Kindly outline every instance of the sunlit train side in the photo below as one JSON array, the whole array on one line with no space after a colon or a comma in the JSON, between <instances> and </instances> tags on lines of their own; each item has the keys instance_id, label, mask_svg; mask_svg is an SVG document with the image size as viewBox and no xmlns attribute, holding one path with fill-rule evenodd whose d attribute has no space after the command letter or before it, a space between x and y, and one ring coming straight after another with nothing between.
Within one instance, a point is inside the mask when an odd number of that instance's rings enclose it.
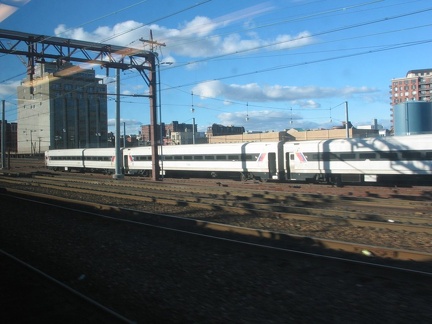
<instances>
[{"instance_id":1,"label":"sunlit train side","mask_svg":"<svg viewBox=\"0 0 432 324\"><path fill-rule=\"evenodd\" d=\"M272 179L279 180L283 178L283 142L258 142L256 143L203 144L198 145L164 146L162 149L159 147L160 164L162 173L167 177L184 176L188 176L222 178L235 178L244 180L248 179L257 178L264 180ZM123 150L124 169L126 173L150 175L152 169L151 150L149 147L137 147Z\"/></svg>"},{"instance_id":2,"label":"sunlit train side","mask_svg":"<svg viewBox=\"0 0 432 324\"><path fill-rule=\"evenodd\" d=\"M83 154L83 149L62 149L60 150L51 150L45 152L45 163L48 168L56 171L63 170L68 171L75 170L79 170L83 168L83 162L82 158Z\"/></svg>"},{"instance_id":3,"label":"sunlit train side","mask_svg":"<svg viewBox=\"0 0 432 324\"><path fill-rule=\"evenodd\" d=\"M432 135L410 135L412 136L321 140L317 141L271 142L211 144L168 146L159 147L160 167L162 174L167 177L205 177L222 178L275 180L342 183L365 182L390 182L399 183L432 181ZM98 171L108 173L115 173L115 148L95 148L88 149L51 150L46 152L46 165L49 169L60 170ZM121 150L120 166L125 174L151 176L152 168L151 147L135 147Z\"/></svg>"},{"instance_id":4,"label":"sunlit train side","mask_svg":"<svg viewBox=\"0 0 432 324\"><path fill-rule=\"evenodd\" d=\"M49 169L70 171L74 170L91 172L96 171L110 173L115 170L115 148L91 148L89 149L68 149L52 150L45 152L45 159L46 165Z\"/></svg>"},{"instance_id":5,"label":"sunlit train side","mask_svg":"<svg viewBox=\"0 0 432 324\"><path fill-rule=\"evenodd\" d=\"M357 139L337 139L313 141L286 142L284 146L285 158L285 171L288 180L297 181L326 181L338 183L349 182L375 182L398 181L403 182L407 180L426 180L432 176L432 135L412 135L410 136L365 138Z\"/></svg>"}]
</instances>

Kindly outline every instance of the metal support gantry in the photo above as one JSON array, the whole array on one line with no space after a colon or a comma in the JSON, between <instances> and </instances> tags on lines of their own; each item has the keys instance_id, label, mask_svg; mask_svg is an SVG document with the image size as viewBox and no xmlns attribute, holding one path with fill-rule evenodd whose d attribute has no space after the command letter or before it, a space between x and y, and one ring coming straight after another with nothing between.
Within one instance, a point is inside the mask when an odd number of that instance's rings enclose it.
<instances>
[{"instance_id":1,"label":"metal support gantry","mask_svg":"<svg viewBox=\"0 0 432 324\"><path fill-rule=\"evenodd\" d=\"M48 36L40 35L0 29L0 53L26 56L28 60L27 73L29 77L31 91L32 83L36 63L44 63L46 59L51 59L56 60L60 65L63 62L77 62L100 66L108 70L112 68L118 71L123 70L136 69L143 78L149 88L150 111L152 154L152 180L159 180L160 169L159 164L159 157L157 147L157 118L156 64L155 57L157 54L151 51L146 51L134 48L98 43ZM123 176L120 174L122 158L117 155L120 150L120 137L116 138L116 178ZM120 114L116 114L116 134L120 134L120 118ZM72 74L76 72L76 67L72 67L65 72ZM116 81L119 82L119 76ZM117 90L119 93L119 86Z\"/></svg>"}]
</instances>

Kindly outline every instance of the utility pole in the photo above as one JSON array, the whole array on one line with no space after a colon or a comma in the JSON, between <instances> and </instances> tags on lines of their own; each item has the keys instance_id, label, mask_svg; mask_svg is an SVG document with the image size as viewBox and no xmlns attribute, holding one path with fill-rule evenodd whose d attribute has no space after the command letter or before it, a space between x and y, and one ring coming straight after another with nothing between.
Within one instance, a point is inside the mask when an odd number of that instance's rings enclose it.
<instances>
[{"instance_id":1,"label":"utility pole","mask_svg":"<svg viewBox=\"0 0 432 324\"><path fill-rule=\"evenodd\" d=\"M195 142L195 135L196 137L195 130L195 118L193 118L193 144L197 144Z\"/></svg>"},{"instance_id":2,"label":"utility pole","mask_svg":"<svg viewBox=\"0 0 432 324\"><path fill-rule=\"evenodd\" d=\"M115 173L113 176L114 179L123 179L124 175L122 173L121 167L122 157L120 147L120 68L117 68L116 73L116 107L115 130Z\"/></svg>"},{"instance_id":3,"label":"utility pole","mask_svg":"<svg viewBox=\"0 0 432 324\"><path fill-rule=\"evenodd\" d=\"M346 138L347 138L351 137L349 135L349 126L348 109L348 103L346 100L345 104L345 108L346 122L346 126L345 124L346 130Z\"/></svg>"},{"instance_id":4,"label":"utility pole","mask_svg":"<svg viewBox=\"0 0 432 324\"><path fill-rule=\"evenodd\" d=\"M1 134L1 159L2 169L5 169L6 167L6 159L5 155L6 149L5 151L6 137L6 132L5 113L5 100L2 100L2 107Z\"/></svg>"},{"instance_id":5,"label":"utility pole","mask_svg":"<svg viewBox=\"0 0 432 324\"><path fill-rule=\"evenodd\" d=\"M157 66L160 68L160 63L158 58L158 54L154 51L156 46L167 46L163 43L160 43L153 40L152 30L150 30L150 41L143 38L139 38L141 42L150 44L150 52L154 54L150 59L150 63L151 69L149 77L149 89L150 95L149 97L151 110L150 115L151 144L152 154L152 181L163 180L160 176L161 166L160 168L157 140L158 136L157 127L157 112L158 104L157 95L156 66L156 58L158 62ZM162 146L162 137L160 140ZM159 122L162 124L162 121Z\"/></svg>"}]
</instances>

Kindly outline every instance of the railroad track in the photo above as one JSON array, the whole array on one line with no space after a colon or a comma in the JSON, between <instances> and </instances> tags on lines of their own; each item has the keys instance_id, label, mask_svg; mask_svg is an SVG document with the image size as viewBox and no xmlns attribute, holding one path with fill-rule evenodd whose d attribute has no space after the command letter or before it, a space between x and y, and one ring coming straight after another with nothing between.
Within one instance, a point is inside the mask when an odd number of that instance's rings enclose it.
<instances>
[{"instance_id":1,"label":"railroad track","mask_svg":"<svg viewBox=\"0 0 432 324\"><path fill-rule=\"evenodd\" d=\"M268 217L276 217L288 219L322 221L346 224L357 226L381 228L404 231L432 233L432 220L429 216L432 210L432 202L391 199L342 197L307 194L298 195L240 190L195 187L180 185L144 183L93 180L68 178L55 178L43 176L36 176L30 179L17 178L13 179L3 179L3 183L20 184L24 183L26 187L44 188L55 190L97 195L116 198L125 198L129 200L179 206L186 206L208 210L222 210L226 212L244 215L264 215Z\"/></svg>"},{"instance_id":2,"label":"railroad track","mask_svg":"<svg viewBox=\"0 0 432 324\"><path fill-rule=\"evenodd\" d=\"M73 288L69 285L58 280L48 273L40 270L22 259L5 251L0 249L0 258L2 266L2 277L0 280L0 285L6 298L3 302L2 317L2 321L10 323L31 323L36 318L41 322L51 322L55 318L57 322L70 322L83 323L87 322L102 323L127 323L131 324L135 322L128 319L112 309L106 307L97 301Z\"/></svg>"},{"instance_id":3,"label":"railroad track","mask_svg":"<svg viewBox=\"0 0 432 324\"><path fill-rule=\"evenodd\" d=\"M372 252L364 247L364 253L372 255L392 255L380 247L393 249L431 253L432 249L430 201L409 201L405 199L381 199L374 197L351 197L316 194L304 194L240 189L227 186L208 186L165 183L156 183L134 179L120 181L99 177L84 177L78 174L54 175L32 174L26 177L0 177L0 186L7 188L38 192L70 198L93 201L119 207L130 208L185 217L192 219L269 231L327 240L353 242L358 245L376 246ZM382 206L383 202L392 202L392 206Z\"/></svg>"},{"instance_id":4,"label":"railroad track","mask_svg":"<svg viewBox=\"0 0 432 324\"><path fill-rule=\"evenodd\" d=\"M322 253L331 250L310 238L284 237L262 231L253 230L251 234L244 229L226 225L162 215L152 215L96 203L84 203L67 199L28 193L9 193L5 191L0 198L3 204L8 201L14 209L11 214L0 219L9 234L2 238L3 244L18 254L28 254L27 258L49 270L55 270L54 275L61 278L75 277L74 285L94 299L137 322L190 322L194 321L211 322L243 321L252 322L286 322L334 316L344 321L352 317L354 312L345 306L355 302L356 319L361 314L368 314L372 305L387 305L389 298L395 302L395 291L403 295L402 302L396 298L398 305L405 305L400 313L419 322L428 317L421 311L429 308L418 303L430 295L424 287L432 277L430 273L419 269L405 268L400 265L427 263L366 257L363 252L353 259L344 258L348 253L340 251L335 255ZM380 307L374 318L381 320L397 314L394 310ZM291 248L276 245L288 241ZM21 240L18 251L12 248ZM36 214L23 212L23 210L34 210ZM306 251L297 247L310 246ZM388 260L383 264L373 261ZM331 306L340 303L342 308ZM379 290L379 295L370 293ZM24 252L24 241L28 251ZM311 292L317 295L311 299Z\"/></svg>"},{"instance_id":5,"label":"railroad track","mask_svg":"<svg viewBox=\"0 0 432 324\"><path fill-rule=\"evenodd\" d=\"M256 244L273 249L281 249L295 253L308 253L317 257L332 258L337 251L338 258L343 259L339 254L346 253L345 260L349 262L348 253L357 256L376 257L375 262L379 259L405 261L432 262L432 253L403 250L355 243L300 236L262 230L232 226L227 224L216 223L162 214L157 214L124 208L114 208L113 206L99 203L89 202L67 198L55 197L43 194L10 189L0 194L7 196L29 200L35 203L47 203L57 208L68 208L87 212L91 211L97 217L112 217L118 220L142 225L151 226L197 235L202 235L218 239L226 239L240 243ZM288 241L290 247L295 246L297 249L285 248ZM328 250L329 254L322 253L322 250ZM313 250L320 251L314 254ZM371 265L376 263L371 261Z\"/></svg>"}]
</instances>

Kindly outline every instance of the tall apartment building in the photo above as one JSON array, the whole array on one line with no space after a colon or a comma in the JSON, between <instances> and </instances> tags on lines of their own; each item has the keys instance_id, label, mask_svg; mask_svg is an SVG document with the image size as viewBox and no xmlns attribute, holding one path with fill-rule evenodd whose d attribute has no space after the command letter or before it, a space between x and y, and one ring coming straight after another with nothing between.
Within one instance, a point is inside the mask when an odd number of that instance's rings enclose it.
<instances>
[{"instance_id":1,"label":"tall apartment building","mask_svg":"<svg viewBox=\"0 0 432 324\"><path fill-rule=\"evenodd\" d=\"M419 69L417 70L412 70L407 72L406 77L402 78L398 78L392 79L391 83L390 88L392 111L392 117L393 115L393 106L403 102L410 101L416 101L431 102L432 92L432 69Z\"/></svg>"},{"instance_id":2,"label":"tall apartment building","mask_svg":"<svg viewBox=\"0 0 432 324\"><path fill-rule=\"evenodd\" d=\"M59 64L53 62L36 65L33 81L27 77L18 88L18 153L29 154L42 153L48 149L107 147L107 87L100 78L96 78L95 71L91 69L83 69L68 63Z\"/></svg>"}]
</instances>

